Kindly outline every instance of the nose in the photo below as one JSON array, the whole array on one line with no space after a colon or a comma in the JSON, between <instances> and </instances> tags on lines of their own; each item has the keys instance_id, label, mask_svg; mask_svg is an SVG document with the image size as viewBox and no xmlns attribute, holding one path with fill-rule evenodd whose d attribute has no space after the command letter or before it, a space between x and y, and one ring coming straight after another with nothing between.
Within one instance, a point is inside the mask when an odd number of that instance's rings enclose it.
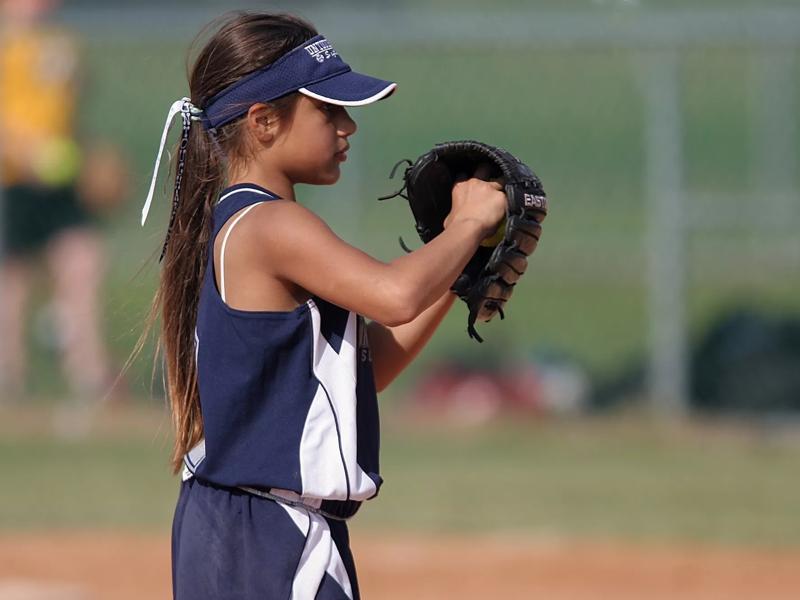
<instances>
[{"instance_id":1,"label":"nose","mask_svg":"<svg viewBox=\"0 0 800 600\"><path fill-rule=\"evenodd\" d=\"M356 132L357 128L356 122L352 119L347 111L344 107L341 107L341 111L339 111L339 120L337 124L337 129L343 137L348 137Z\"/></svg>"}]
</instances>

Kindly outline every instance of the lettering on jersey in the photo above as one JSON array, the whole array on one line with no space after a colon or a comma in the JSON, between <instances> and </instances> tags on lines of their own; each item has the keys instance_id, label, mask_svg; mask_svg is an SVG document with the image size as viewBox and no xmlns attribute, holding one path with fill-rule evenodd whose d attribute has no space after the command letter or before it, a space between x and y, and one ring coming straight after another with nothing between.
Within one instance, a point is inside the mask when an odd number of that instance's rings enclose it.
<instances>
[{"instance_id":1,"label":"lettering on jersey","mask_svg":"<svg viewBox=\"0 0 800 600\"><path fill-rule=\"evenodd\" d=\"M547 202L546 197L543 196L524 193L524 206L527 208L533 208L543 210L547 210Z\"/></svg>"},{"instance_id":2,"label":"lettering on jersey","mask_svg":"<svg viewBox=\"0 0 800 600\"><path fill-rule=\"evenodd\" d=\"M333 48L326 38L316 42L315 42L304 47L308 54L316 60L321 63L330 58L338 56L337 52Z\"/></svg>"},{"instance_id":3,"label":"lettering on jersey","mask_svg":"<svg viewBox=\"0 0 800 600\"><path fill-rule=\"evenodd\" d=\"M372 362L372 357L368 337L368 333L365 320L362 316L358 316L358 354L360 362Z\"/></svg>"}]
</instances>

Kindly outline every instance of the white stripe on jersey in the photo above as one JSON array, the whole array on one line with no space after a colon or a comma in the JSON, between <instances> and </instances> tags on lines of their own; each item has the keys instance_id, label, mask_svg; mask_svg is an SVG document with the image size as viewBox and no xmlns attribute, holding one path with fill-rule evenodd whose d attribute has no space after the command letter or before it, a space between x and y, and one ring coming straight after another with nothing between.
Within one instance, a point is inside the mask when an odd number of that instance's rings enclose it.
<instances>
[{"instance_id":1,"label":"white stripe on jersey","mask_svg":"<svg viewBox=\"0 0 800 600\"><path fill-rule=\"evenodd\" d=\"M308 300L312 320L313 340L313 372L320 384L309 412L300 443L300 460L303 495L308 496L344 500L367 500L378 492L375 483L357 464L357 402L356 383L358 359L357 336L357 316L354 312L349 313L341 347L338 353L328 343L321 331L321 314L313 300ZM333 467L333 461L343 462L344 469Z\"/></svg>"}]
</instances>

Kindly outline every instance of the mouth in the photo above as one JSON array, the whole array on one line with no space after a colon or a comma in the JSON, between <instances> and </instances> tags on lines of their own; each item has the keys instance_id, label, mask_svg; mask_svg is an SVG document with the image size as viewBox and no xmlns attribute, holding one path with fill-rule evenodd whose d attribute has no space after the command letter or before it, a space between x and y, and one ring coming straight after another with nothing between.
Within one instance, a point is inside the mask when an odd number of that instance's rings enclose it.
<instances>
[{"instance_id":1,"label":"mouth","mask_svg":"<svg viewBox=\"0 0 800 600\"><path fill-rule=\"evenodd\" d=\"M350 148L349 144L348 146L337 152L336 152L334 156L340 161L342 161L342 162L347 160L347 152Z\"/></svg>"}]
</instances>

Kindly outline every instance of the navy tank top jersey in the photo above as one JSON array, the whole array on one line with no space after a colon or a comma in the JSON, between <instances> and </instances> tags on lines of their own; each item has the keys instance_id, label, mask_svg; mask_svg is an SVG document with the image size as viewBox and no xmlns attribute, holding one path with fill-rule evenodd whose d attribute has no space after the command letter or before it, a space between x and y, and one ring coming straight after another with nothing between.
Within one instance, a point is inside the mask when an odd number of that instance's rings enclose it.
<instances>
[{"instance_id":1,"label":"navy tank top jersey","mask_svg":"<svg viewBox=\"0 0 800 600\"><path fill-rule=\"evenodd\" d=\"M287 490L309 499L345 501L348 505L376 496L382 480L379 475L379 430L377 400L364 318L315 296L291 311L245 311L230 307L224 300L224 255L218 289L213 258L214 240L229 218L251 205L277 199L277 195L250 183L226 188L215 207L207 268L199 300L195 337L197 376L206 439L185 457L186 469L197 478L222 486Z\"/></svg>"}]
</instances>

